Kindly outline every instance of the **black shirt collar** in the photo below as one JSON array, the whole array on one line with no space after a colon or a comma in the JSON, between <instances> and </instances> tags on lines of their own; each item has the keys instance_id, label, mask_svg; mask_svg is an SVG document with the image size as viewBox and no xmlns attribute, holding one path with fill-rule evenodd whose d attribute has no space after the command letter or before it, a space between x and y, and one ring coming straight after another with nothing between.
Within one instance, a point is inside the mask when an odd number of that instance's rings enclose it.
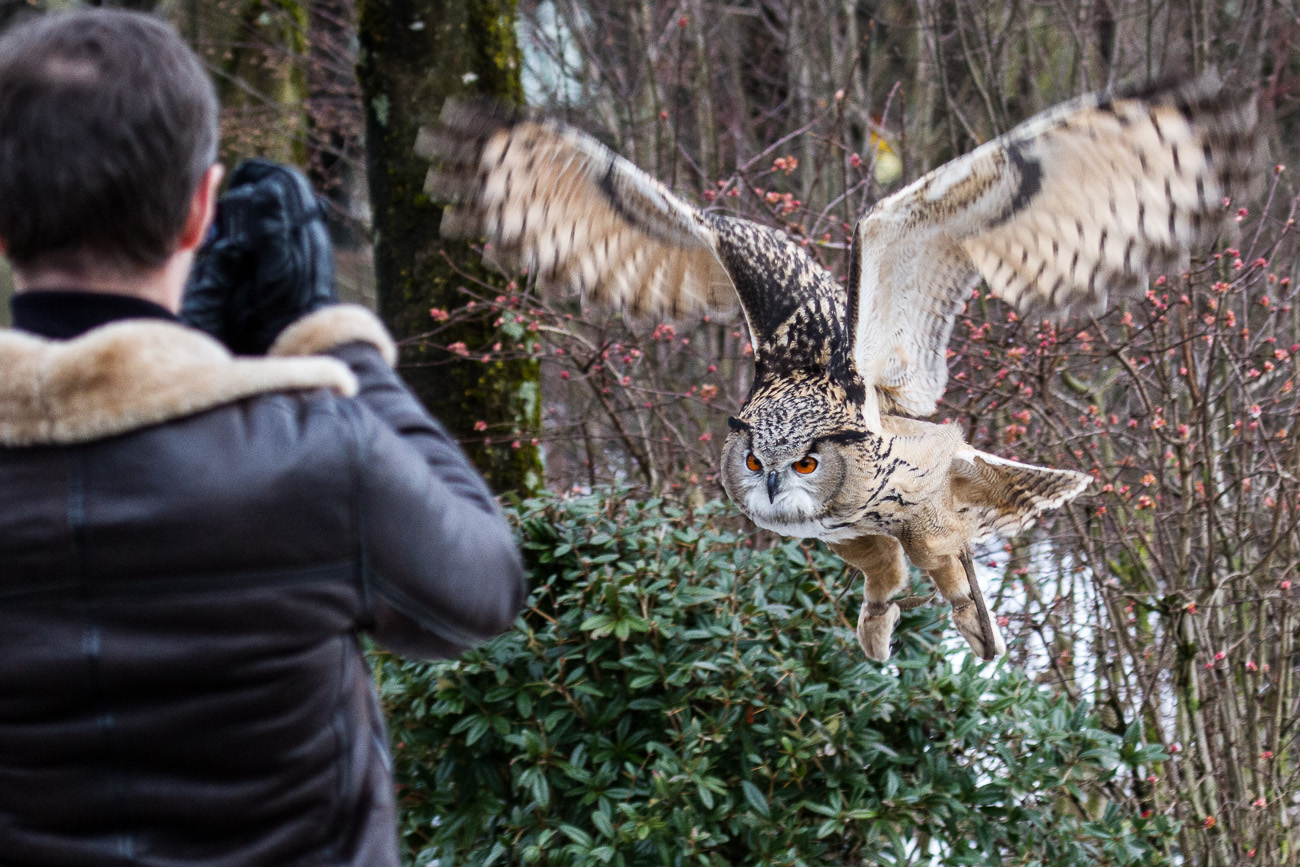
<instances>
[{"instance_id":1,"label":"black shirt collar","mask_svg":"<svg viewBox=\"0 0 1300 867\"><path fill-rule=\"evenodd\" d=\"M13 323L16 328L52 339L71 339L102 325L122 319L147 318L180 322L172 312L158 304L132 296L72 290L32 290L13 295L10 301Z\"/></svg>"}]
</instances>

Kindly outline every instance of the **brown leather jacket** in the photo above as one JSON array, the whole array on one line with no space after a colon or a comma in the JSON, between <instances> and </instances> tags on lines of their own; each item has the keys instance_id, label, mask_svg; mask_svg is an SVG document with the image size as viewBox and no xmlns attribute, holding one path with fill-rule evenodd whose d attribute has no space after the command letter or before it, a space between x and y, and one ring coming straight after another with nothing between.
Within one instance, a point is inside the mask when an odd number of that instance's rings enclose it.
<instances>
[{"instance_id":1,"label":"brown leather jacket","mask_svg":"<svg viewBox=\"0 0 1300 867\"><path fill-rule=\"evenodd\" d=\"M418 405L390 368L393 345L377 320L360 308L334 307L311 315L284 332L268 359L235 359L207 336L168 321L116 320L65 342L0 330L0 864L11 865L397 865L396 822L384 726L357 636L367 631L388 648L420 657L446 656L509 628L523 601L523 574L510 531L485 485L441 427Z\"/></svg>"}]
</instances>

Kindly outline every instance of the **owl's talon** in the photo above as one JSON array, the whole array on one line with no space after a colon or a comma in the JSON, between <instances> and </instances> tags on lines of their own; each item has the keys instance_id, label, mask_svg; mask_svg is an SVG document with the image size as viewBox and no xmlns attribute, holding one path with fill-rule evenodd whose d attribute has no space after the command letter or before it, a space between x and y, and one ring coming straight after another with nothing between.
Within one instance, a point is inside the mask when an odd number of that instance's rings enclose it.
<instances>
[{"instance_id":1,"label":"owl's talon","mask_svg":"<svg viewBox=\"0 0 1300 867\"><path fill-rule=\"evenodd\" d=\"M859 643L868 658L881 662L887 661L890 656L890 643L894 629L900 617L900 609L897 604L882 602L867 602L861 607L857 627L857 635Z\"/></svg>"},{"instance_id":2,"label":"owl's talon","mask_svg":"<svg viewBox=\"0 0 1300 867\"><path fill-rule=\"evenodd\" d=\"M953 621L959 631L968 642L975 653L983 660L990 661L1006 653L1006 645L995 622L986 614L982 624L980 608L973 600L968 598L954 604L952 610ZM992 648L988 647L985 630L992 639Z\"/></svg>"}]
</instances>

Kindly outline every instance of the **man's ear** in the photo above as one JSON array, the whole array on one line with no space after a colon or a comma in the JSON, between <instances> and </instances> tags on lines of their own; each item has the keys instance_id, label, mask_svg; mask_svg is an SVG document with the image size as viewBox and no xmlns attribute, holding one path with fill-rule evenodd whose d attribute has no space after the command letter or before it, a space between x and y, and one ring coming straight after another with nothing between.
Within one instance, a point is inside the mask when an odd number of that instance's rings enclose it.
<instances>
[{"instance_id":1,"label":"man's ear","mask_svg":"<svg viewBox=\"0 0 1300 867\"><path fill-rule=\"evenodd\" d=\"M224 168L219 164L213 164L205 172L197 185L191 201L186 221L178 242L178 252L185 252L196 249L204 240L214 215L220 185L224 176Z\"/></svg>"}]
</instances>

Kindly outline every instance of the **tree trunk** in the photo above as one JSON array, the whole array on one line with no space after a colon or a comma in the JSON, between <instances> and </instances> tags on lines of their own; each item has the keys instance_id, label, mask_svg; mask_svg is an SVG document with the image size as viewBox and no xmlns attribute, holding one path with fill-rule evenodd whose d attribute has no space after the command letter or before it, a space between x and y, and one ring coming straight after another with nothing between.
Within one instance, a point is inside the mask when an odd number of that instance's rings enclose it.
<instances>
[{"instance_id":1,"label":"tree trunk","mask_svg":"<svg viewBox=\"0 0 1300 867\"><path fill-rule=\"evenodd\" d=\"M356 77L356 0L312 0L308 7L307 101L306 105L307 141L307 173L313 185L329 204L329 229L336 249L353 250L365 241L356 212L354 174L358 174L364 147L360 92Z\"/></svg>"},{"instance_id":2,"label":"tree trunk","mask_svg":"<svg viewBox=\"0 0 1300 867\"><path fill-rule=\"evenodd\" d=\"M501 283L501 278L481 265L468 244L440 240L438 230L442 208L424 197L421 186L429 164L412 152L419 127L434 122L448 97L486 97L509 103L521 103L520 55L513 28L515 0L364 0L359 4L361 59L358 68L366 114L368 175L374 216L376 281L380 314L400 341L405 339L401 372L419 397L462 442L495 491L535 492L543 482L539 450L531 442L540 427L540 368L535 358L484 362L458 357L441 347L463 344L475 359L501 339L491 320L477 320L438 333L438 347L416 337L432 330L431 307L455 312L470 300L462 288Z\"/></svg>"}]
</instances>

